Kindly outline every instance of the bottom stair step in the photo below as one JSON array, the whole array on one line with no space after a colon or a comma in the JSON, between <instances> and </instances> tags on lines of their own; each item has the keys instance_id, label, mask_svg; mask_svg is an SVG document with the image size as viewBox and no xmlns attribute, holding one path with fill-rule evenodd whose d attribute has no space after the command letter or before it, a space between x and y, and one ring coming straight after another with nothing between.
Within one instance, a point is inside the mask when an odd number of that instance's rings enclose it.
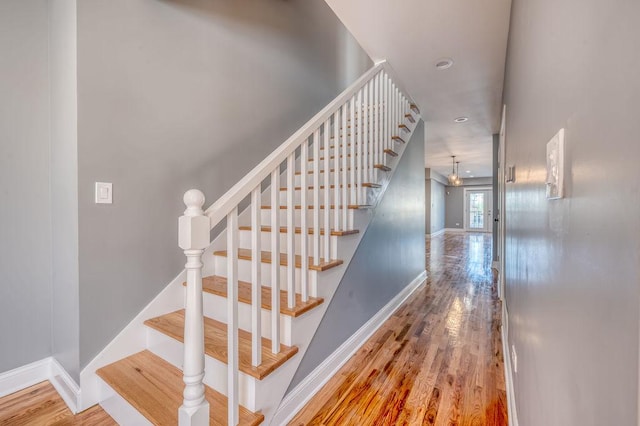
<instances>
[{"instance_id":1,"label":"bottom stair step","mask_svg":"<svg viewBox=\"0 0 640 426\"><path fill-rule=\"evenodd\" d=\"M272 340L262 337L262 363L256 367L251 365L251 333L244 330L238 330L239 369L244 373L261 380L275 370L298 352L298 348L294 346L291 347L281 344L279 353L274 355L271 351ZM205 317L204 326L205 354L227 364L227 324ZM184 342L184 309L144 321L146 325L179 341Z\"/></svg>"},{"instance_id":2,"label":"bottom stair step","mask_svg":"<svg viewBox=\"0 0 640 426\"><path fill-rule=\"evenodd\" d=\"M153 424L160 425L178 425L178 409L182 405L184 385L182 372L161 358L145 350L99 369L97 373L102 379ZM210 425L227 425L227 397L206 386L205 395L210 405ZM264 421L264 415L257 413L253 413L241 406L239 411L241 425L258 425Z\"/></svg>"}]
</instances>

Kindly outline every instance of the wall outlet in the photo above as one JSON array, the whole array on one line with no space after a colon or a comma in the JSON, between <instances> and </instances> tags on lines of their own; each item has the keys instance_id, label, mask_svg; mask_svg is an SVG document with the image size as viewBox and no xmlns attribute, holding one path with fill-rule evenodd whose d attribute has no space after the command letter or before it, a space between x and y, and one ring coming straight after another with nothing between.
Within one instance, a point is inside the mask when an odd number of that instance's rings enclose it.
<instances>
[{"instance_id":1,"label":"wall outlet","mask_svg":"<svg viewBox=\"0 0 640 426\"><path fill-rule=\"evenodd\" d=\"M456 223L456 226L460 226L460 223Z\"/></svg>"},{"instance_id":2,"label":"wall outlet","mask_svg":"<svg viewBox=\"0 0 640 426\"><path fill-rule=\"evenodd\" d=\"M518 367L517 358L517 354L515 345L512 345L511 355L512 359L512 366L515 374L516 372L517 374Z\"/></svg>"}]
</instances>

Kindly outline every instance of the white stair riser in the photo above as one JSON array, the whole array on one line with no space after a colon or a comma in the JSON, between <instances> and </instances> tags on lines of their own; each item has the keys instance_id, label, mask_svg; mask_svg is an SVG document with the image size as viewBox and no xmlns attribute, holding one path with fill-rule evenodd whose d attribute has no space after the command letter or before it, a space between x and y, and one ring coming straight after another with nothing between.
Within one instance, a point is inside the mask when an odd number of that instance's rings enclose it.
<instances>
[{"instance_id":1,"label":"white stair riser","mask_svg":"<svg viewBox=\"0 0 640 426\"><path fill-rule=\"evenodd\" d=\"M147 346L149 351L162 358L177 368L182 370L184 357L184 348L183 343L168 336L154 329L147 327ZM227 396L227 364L205 354L205 375L203 380L206 385ZM239 391L239 398L240 404L252 411L257 411L255 404L256 384L259 380L240 371L238 375Z\"/></svg>"},{"instance_id":2,"label":"white stair riser","mask_svg":"<svg viewBox=\"0 0 640 426\"><path fill-rule=\"evenodd\" d=\"M153 426L153 424L148 420L134 407L112 388L101 379L99 377L97 380L99 384L101 398L100 405L113 419L118 425L127 426Z\"/></svg>"},{"instance_id":3,"label":"white stair riser","mask_svg":"<svg viewBox=\"0 0 640 426\"><path fill-rule=\"evenodd\" d=\"M251 272L251 261L248 260L238 259L238 280L252 283ZM227 257L221 256L214 256L215 270L215 274L223 277L227 277ZM265 263L261 263L262 286L271 286L271 272L272 264ZM287 267L279 265L280 290L287 290ZM295 268L295 292L300 294L300 269ZM310 270L308 280L311 289L313 288L318 271ZM310 295L314 294L310 289Z\"/></svg>"},{"instance_id":4,"label":"white stair riser","mask_svg":"<svg viewBox=\"0 0 640 426\"><path fill-rule=\"evenodd\" d=\"M226 323L227 319L227 298L209 293L204 293L203 308L204 316L222 322ZM284 315L280 315L280 324L281 342L286 345L291 346L291 334L296 318ZM238 308L238 312L239 328L251 332L251 305L244 303L239 303ZM261 324L262 336L271 340L271 311L266 309L261 309Z\"/></svg>"},{"instance_id":5,"label":"white stair riser","mask_svg":"<svg viewBox=\"0 0 640 426\"><path fill-rule=\"evenodd\" d=\"M261 209L261 225L267 226L271 226L271 216L273 209ZM287 226L287 209L278 209L279 221L280 226ZM340 230L344 230L349 229L349 225L353 224L353 217L354 209L347 209L347 226L341 226ZM301 215L303 214L301 209L294 209L294 220L295 226L300 226ZM336 228L333 225L336 212L342 216L342 209L338 210L334 209L329 209L329 215L332 228ZM307 217L307 226L312 226L313 222L313 210L308 208L306 213ZM325 209L320 210L321 221L324 221ZM340 219L342 221L341 216Z\"/></svg>"},{"instance_id":6,"label":"white stair riser","mask_svg":"<svg viewBox=\"0 0 640 426\"><path fill-rule=\"evenodd\" d=\"M239 247L241 248L252 249L251 238L251 231L241 230L239 232ZM269 250L272 236L271 232L261 232L261 247L263 251ZM310 257L314 255L314 235L307 235L307 253ZM301 234L296 233L294 236L294 248L296 254L301 254ZM280 232L280 245L282 253L287 251L287 241L288 237L286 233ZM322 252L324 244L325 236L320 234L320 245L321 257L325 257L325 254ZM337 241L336 243L337 236L330 236L330 247L336 247Z\"/></svg>"}]
</instances>

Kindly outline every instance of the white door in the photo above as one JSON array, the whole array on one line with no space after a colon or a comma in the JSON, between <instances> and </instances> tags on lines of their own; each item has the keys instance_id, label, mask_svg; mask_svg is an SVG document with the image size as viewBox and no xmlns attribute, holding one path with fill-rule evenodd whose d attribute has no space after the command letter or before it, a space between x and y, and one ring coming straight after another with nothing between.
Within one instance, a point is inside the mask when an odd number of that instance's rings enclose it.
<instances>
[{"instance_id":1,"label":"white door","mask_svg":"<svg viewBox=\"0 0 640 426\"><path fill-rule=\"evenodd\" d=\"M492 190L487 188L481 189L471 189L465 188L465 230L477 232L492 232Z\"/></svg>"}]
</instances>

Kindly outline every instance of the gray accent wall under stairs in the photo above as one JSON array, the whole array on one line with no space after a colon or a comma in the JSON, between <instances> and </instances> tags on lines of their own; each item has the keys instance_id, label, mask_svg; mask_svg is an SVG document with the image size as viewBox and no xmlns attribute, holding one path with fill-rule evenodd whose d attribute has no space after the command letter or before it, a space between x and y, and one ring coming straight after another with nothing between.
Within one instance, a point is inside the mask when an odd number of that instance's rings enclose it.
<instances>
[{"instance_id":1,"label":"gray accent wall under stairs","mask_svg":"<svg viewBox=\"0 0 640 426\"><path fill-rule=\"evenodd\" d=\"M425 200L424 157L424 123L422 120L416 128L381 201L375 211L374 216L354 255L318 329L289 387L288 393L425 269Z\"/></svg>"}]
</instances>

